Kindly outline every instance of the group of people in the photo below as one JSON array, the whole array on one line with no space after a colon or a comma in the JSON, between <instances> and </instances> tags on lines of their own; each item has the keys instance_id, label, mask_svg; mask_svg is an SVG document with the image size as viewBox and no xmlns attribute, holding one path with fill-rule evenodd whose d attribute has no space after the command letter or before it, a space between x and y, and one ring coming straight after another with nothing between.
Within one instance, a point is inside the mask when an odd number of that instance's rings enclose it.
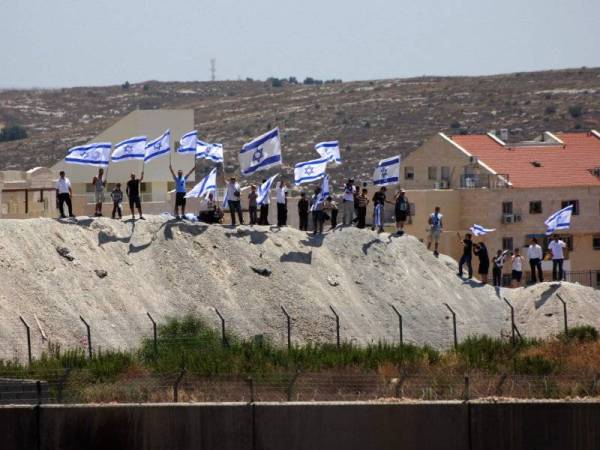
<instances>
[{"instance_id":1,"label":"group of people","mask_svg":"<svg viewBox=\"0 0 600 450\"><path fill-rule=\"evenodd\" d=\"M76 218L73 213L72 198L73 194L70 180L66 176L64 171L60 171L56 186L58 207L61 219L67 218L64 207L67 206L68 214L68 218ZM127 183L125 192L128 198L132 217L135 219L134 208L136 208L139 214L139 218L143 219L140 194L140 185L143 180L144 173L143 170L139 180L133 172L130 176L130 180ZM102 208L105 198L105 189L107 182L104 169L100 168L97 175L93 177L92 184L94 191L95 212L94 214L97 218L102 216ZM116 183L114 188L110 194L113 203L112 218L122 218L122 209L121 205L124 197L121 187L121 183Z\"/></svg>"},{"instance_id":2,"label":"group of people","mask_svg":"<svg viewBox=\"0 0 600 450\"><path fill-rule=\"evenodd\" d=\"M472 256L478 256L479 262L478 273L483 284L487 284L490 265L490 257L486 246L484 242L473 243L472 234L468 233L463 237L458 233L459 240L463 247L463 253L459 261L458 270L458 276L463 277L463 266L467 268L469 280L473 277ZM497 250L496 256L491 259L493 280L492 284L496 287L501 287L504 266L510 257L511 267L511 287L519 287L522 281L525 258L521 255L520 248L512 250ZM542 260L544 259L544 253L537 238L532 238L527 250L527 259L530 267L531 283L543 282ZM562 281L563 275L564 249L568 246L555 234L548 245L548 256L552 259L553 267L553 281Z\"/></svg>"}]
</instances>

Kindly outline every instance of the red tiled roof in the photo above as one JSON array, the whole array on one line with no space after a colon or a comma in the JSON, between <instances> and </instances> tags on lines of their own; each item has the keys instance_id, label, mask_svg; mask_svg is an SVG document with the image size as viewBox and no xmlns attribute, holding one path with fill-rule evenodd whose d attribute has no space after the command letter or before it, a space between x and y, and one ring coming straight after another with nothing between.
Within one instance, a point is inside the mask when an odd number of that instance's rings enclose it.
<instances>
[{"instance_id":1,"label":"red tiled roof","mask_svg":"<svg viewBox=\"0 0 600 450\"><path fill-rule=\"evenodd\" d=\"M600 179L592 174L589 170L600 166L600 138L592 133L555 133L557 137L564 142L564 145L514 145L508 144L504 146L488 135L461 135L451 136L452 140L495 171L500 174L508 174L513 187L529 188L527 187L549 187L590 186L600 185ZM533 161L539 162L542 166L534 167Z\"/></svg>"}]
</instances>

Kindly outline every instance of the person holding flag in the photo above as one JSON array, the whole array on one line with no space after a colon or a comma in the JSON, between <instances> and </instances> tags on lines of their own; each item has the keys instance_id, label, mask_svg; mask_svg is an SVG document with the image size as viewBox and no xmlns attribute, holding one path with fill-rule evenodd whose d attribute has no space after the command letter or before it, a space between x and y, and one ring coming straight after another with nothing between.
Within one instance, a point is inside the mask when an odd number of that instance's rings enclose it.
<instances>
[{"instance_id":1,"label":"person holding flag","mask_svg":"<svg viewBox=\"0 0 600 450\"><path fill-rule=\"evenodd\" d=\"M92 184L94 186L95 202L95 217L102 217L102 205L104 201L104 189L106 184L107 178L104 177L104 169L99 167L98 171L98 175L93 177Z\"/></svg>"},{"instance_id":2,"label":"person holding flag","mask_svg":"<svg viewBox=\"0 0 600 450\"><path fill-rule=\"evenodd\" d=\"M240 225L244 225L243 215L241 208L241 189L240 184L236 181L236 177L231 177L229 181L226 181L226 189L225 198L223 202L223 208L229 207L231 218L231 222L232 226L236 227L236 212L239 220Z\"/></svg>"},{"instance_id":3,"label":"person holding flag","mask_svg":"<svg viewBox=\"0 0 600 450\"><path fill-rule=\"evenodd\" d=\"M324 204L324 200L321 194L322 191L320 187L316 187L314 190L314 194L311 199L311 207L313 222L313 235L319 234L323 234L324 214L323 210Z\"/></svg>"},{"instance_id":4,"label":"person holding flag","mask_svg":"<svg viewBox=\"0 0 600 450\"><path fill-rule=\"evenodd\" d=\"M466 233L464 239L461 237L460 233L457 233L458 240L463 246L463 254L459 260L458 269L458 276L461 277L463 276L463 266L466 265L468 272L468 279L471 279L473 274L472 262L473 246L472 236L471 233Z\"/></svg>"},{"instance_id":5,"label":"person holding flag","mask_svg":"<svg viewBox=\"0 0 600 450\"><path fill-rule=\"evenodd\" d=\"M174 211L174 215L178 221L184 217L185 217L186 197L185 199L186 191L186 184L187 180L191 174L196 170L194 166L184 177L182 169L179 169L176 176L174 172L170 162L169 168L176 186L176 195ZM181 207L181 217L178 213Z\"/></svg>"},{"instance_id":6,"label":"person holding flag","mask_svg":"<svg viewBox=\"0 0 600 450\"><path fill-rule=\"evenodd\" d=\"M278 182L276 189L277 215L277 227L287 226L287 195L288 187L286 183L282 180Z\"/></svg>"},{"instance_id":7,"label":"person holding flag","mask_svg":"<svg viewBox=\"0 0 600 450\"><path fill-rule=\"evenodd\" d=\"M268 179L264 179L262 183L258 189L257 201L257 205L260 205L260 212L259 225L269 225L268 220L268 215L270 199L270 193L271 187L274 181L278 174L276 174Z\"/></svg>"},{"instance_id":8,"label":"person holding flag","mask_svg":"<svg viewBox=\"0 0 600 450\"><path fill-rule=\"evenodd\" d=\"M140 184L142 183L144 176L144 171L141 172L141 177L137 180L135 173L131 173L130 179L127 183L126 188L126 193L128 197L129 201L130 210L132 215L132 220L135 220L134 207L137 207L140 219L144 220L142 213L141 201L140 196Z\"/></svg>"},{"instance_id":9,"label":"person holding flag","mask_svg":"<svg viewBox=\"0 0 600 450\"><path fill-rule=\"evenodd\" d=\"M553 281L562 281L564 276L563 269L564 254L564 250L567 246L565 242L560 239L558 235L555 234L552 241L548 244L548 248L551 253L552 259L553 270L552 271L553 277Z\"/></svg>"}]
</instances>

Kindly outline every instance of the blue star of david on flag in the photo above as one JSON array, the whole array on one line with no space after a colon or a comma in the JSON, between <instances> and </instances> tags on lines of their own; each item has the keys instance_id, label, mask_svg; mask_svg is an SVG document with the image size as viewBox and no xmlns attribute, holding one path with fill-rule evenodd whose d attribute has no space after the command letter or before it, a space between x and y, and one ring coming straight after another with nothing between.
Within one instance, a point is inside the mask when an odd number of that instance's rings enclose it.
<instances>
[{"instance_id":1,"label":"blue star of david on flag","mask_svg":"<svg viewBox=\"0 0 600 450\"><path fill-rule=\"evenodd\" d=\"M257 162L259 163L263 158L264 156L263 147L258 147L255 151L252 157L252 161Z\"/></svg>"},{"instance_id":2,"label":"blue star of david on flag","mask_svg":"<svg viewBox=\"0 0 600 450\"><path fill-rule=\"evenodd\" d=\"M304 171L306 175L312 175L314 172L314 167L310 166L306 167Z\"/></svg>"}]
</instances>

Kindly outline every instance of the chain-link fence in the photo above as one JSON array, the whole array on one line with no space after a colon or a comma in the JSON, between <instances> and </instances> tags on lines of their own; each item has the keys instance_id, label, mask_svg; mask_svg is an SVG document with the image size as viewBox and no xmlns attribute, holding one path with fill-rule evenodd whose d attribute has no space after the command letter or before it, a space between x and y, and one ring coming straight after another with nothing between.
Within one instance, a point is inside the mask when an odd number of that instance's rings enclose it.
<instances>
[{"instance_id":1,"label":"chain-link fence","mask_svg":"<svg viewBox=\"0 0 600 450\"><path fill-rule=\"evenodd\" d=\"M396 377L383 377L374 373L293 373L262 377L228 376L199 376L184 371L160 374L142 373L126 373L113 380L103 380L87 369L63 369L49 372L39 380L29 380L18 375L0 379L0 404L76 403L211 402L296 401L332 401L465 400L498 397L533 399L595 397L600 394L600 374L587 375L526 376L505 374L494 375L472 374L464 377L446 376L400 375Z\"/></svg>"}]
</instances>

